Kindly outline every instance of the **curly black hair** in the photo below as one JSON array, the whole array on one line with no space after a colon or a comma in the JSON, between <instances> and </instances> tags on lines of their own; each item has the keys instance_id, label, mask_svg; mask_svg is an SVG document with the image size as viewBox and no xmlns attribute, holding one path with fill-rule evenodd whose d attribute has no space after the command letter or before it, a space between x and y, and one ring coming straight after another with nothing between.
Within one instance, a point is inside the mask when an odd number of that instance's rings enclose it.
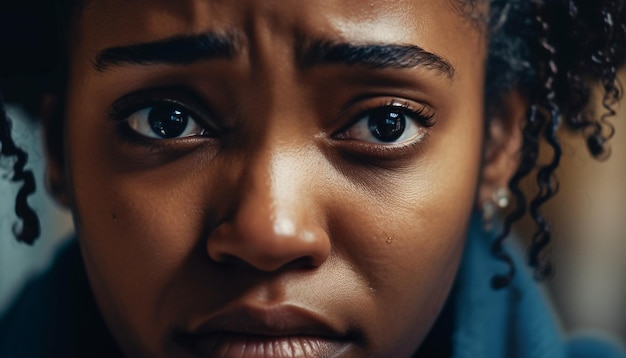
<instances>
[{"instance_id":1,"label":"curly black hair","mask_svg":"<svg viewBox=\"0 0 626 358\"><path fill-rule=\"evenodd\" d=\"M493 110L507 93L514 90L520 91L529 104L523 131L523 140L518 168L508 186L515 199L515 208L505 219L503 230L493 243L492 252L509 264L509 273L493 278L492 285L497 288L506 286L514 274L514 267L510 258L503 249L503 243L515 222L529 212L537 227L528 251L528 262L539 278L551 275L552 268L543 253L551 238L550 225L541 214L540 207L558 191L558 184L554 173L562 157L558 134L561 127L581 133L592 156L601 160L610 153L607 143L615 132L609 120L615 113L614 107L623 93L616 73L626 58L626 0L455 0L463 12L485 29L489 42L485 91L485 107ZM35 109L41 93L51 90L63 92L65 66L64 41L74 0L66 0L58 2L43 1L37 6L46 10L32 14L32 2L29 7L16 5L4 13L6 18L0 18L0 26L6 27L2 32L20 33L20 38L3 38L7 50L0 53L12 54L1 58L0 92L9 100L20 103L28 109ZM32 243L39 234L39 221L26 199L34 190L33 174L24 168L27 156L11 139L11 121L0 105L0 142L3 157L15 157L12 180L24 182L16 200L15 212L22 223L14 228L18 241ZM536 174L538 191L534 197L528 199L520 188L521 179ZM602 113L595 113L590 109L591 89L598 81L602 88ZM539 164L540 143L543 137L551 151L550 162ZM484 17L480 11L484 1L489 1L489 13Z\"/></svg>"},{"instance_id":2,"label":"curly black hair","mask_svg":"<svg viewBox=\"0 0 626 358\"><path fill-rule=\"evenodd\" d=\"M538 278L552 275L552 267L542 253L552 237L550 226L540 212L540 207L558 192L558 184L554 173L559 164L562 152L557 134L562 124L570 130L582 133L590 153L595 158L604 159L610 152L607 143L615 131L608 119L615 114L614 107L623 94L616 72L626 59L626 3L622 0L583 1L579 0L492 0L489 23L490 40L486 82L487 104L513 88L522 91L529 104L528 114L523 130L523 142L520 154L520 166L508 185L516 200L516 208L506 217L502 233L493 244L494 253L509 263L510 270L507 275L494 277L492 284L496 287L504 287L515 273L511 260L502 249L502 243L511 230L512 225L528 211L537 227L528 251L528 264L533 267ZM529 202L520 188L520 181L536 170L538 192ZM603 90L602 101L603 113L597 114L590 109L591 88L599 80ZM538 166L539 145L542 136L552 150L550 162Z\"/></svg>"}]
</instances>

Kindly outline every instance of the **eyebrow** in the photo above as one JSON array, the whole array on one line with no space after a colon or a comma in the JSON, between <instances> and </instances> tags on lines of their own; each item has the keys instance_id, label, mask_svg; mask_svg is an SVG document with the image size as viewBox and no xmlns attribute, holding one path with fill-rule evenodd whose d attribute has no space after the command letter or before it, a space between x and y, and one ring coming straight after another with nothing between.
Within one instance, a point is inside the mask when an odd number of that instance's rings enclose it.
<instances>
[{"instance_id":1,"label":"eyebrow","mask_svg":"<svg viewBox=\"0 0 626 358\"><path fill-rule=\"evenodd\" d=\"M211 33L199 34L201 35L178 36L158 41L124 46L107 48L99 52L93 63L97 71L102 72L113 66L134 65L148 65L159 64L182 65L190 64L201 60L220 59L230 59L237 53L237 45L234 36Z\"/></svg>"},{"instance_id":2,"label":"eyebrow","mask_svg":"<svg viewBox=\"0 0 626 358\"><path fill-rule=\"evenodd\" d=\"M451 64L440 56L427 51L416 45L368 43L363 44L353 43L337 42L326 40L315 40L313 41L303 41L306 45L300 46L297 52L297 59L301 66L308 68L321 65L340 64L351 66L361 66L377 69L407 69L421 67L435 71L446 76L450 79L454 79L455 69ZM232 59L238 51L239 47L235 36L213 33L205 33L200 35L178 36L158 41L124 46L107 48L99 52L93 63L97 71L104 72L110 67L128 65L152 65L156 64L187 65L201 60L222 59Z\"/></svg>"},{"instance_id":3,"label":"eyebrow","mask_svg":"<svg viewBox=\"0 0 626 358\"><path fill-rule=\"evenodd\" d=\"M446 60L440 56L427 51L416 45L390 44L361 44L345 43L322 40L317 40L311 42L300 51L299 60L303 66L310 67L328 64L342 64L352 66L362 66L377 69L406 69L422 67L435 71L446 76L450 79L454 79L455 68Z\"/></svg>"}]
</instances>

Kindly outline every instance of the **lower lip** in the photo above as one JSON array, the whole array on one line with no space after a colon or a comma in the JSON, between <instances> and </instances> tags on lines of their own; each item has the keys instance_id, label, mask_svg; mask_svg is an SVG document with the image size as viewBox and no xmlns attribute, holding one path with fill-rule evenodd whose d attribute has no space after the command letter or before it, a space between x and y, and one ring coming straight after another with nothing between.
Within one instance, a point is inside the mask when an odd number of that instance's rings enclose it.
<instances>
[{"instance_id":1,"label":"lower lip","mask_svg":"<svg viewBox=\"0 0 626 358\"><path fill-rule=\"evenodd\" d=\"M196 354L203 357L244 358L290 358L337 357L348 349L348 344L341 341L312 336L267 336L221 333L190 337L188 347Z\"/></svg>"}]
</instances>

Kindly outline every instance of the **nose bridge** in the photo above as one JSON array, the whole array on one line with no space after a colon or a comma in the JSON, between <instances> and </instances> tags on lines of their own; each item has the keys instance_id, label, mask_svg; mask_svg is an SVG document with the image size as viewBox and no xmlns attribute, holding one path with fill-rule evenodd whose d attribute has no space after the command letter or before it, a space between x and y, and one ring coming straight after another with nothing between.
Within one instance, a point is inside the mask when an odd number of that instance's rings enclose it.
<instances>
[{"instance_id":1,"label":"nose bridge","mask_svg":"<svg viewBox=\"0 0 626 358\"><path fill-rule=\"evenodd\" d=\"M301 216L298 206L305 203L296 199L304 199L301 192L307 186L306 179L299 175L297 168L298 164L296 155L293 150L270 144L266 144L264 149L256 153L245 168L239 184L241 196L237 215L242 219L259 221L259 225L263 223L264 229L272 231L274 235L285 236L294 235L297 223L304 220ZM256 231L262 228L258 225Z\"/></svg>"},{"instance_id":2,"label":"nose bridge","mask_svg":"<svg viewBox=\"0 0 626 358\"><path fill-rule=\"evenodd\" d=\"M308 267L317 266L324 262L330 252L330 243L325 230L316 217L314 206L314 195L311 189L310 177L303 170L307 149L297 149L295 145L268 139L248 159L237 183L238 201L230 218L220 225L208 239L207 246L210 258L218 262L244 262L248 265L264 271L273 271L295 262Z\"/></svg>"},{"instance_id":3,"label":"nose bridge","mask_svg":"<svg viewBox=\"0 0 626 358\"><path fill-rule=\"evenodd\" d=\"M250 152L238 184L241 196L238 213L240 217L254 216L254 220L266 222L264 228L273 230L274 235L288 236L294 235L299 225L308 220L302 211L310 199L311 177L305 174L309 170L305 164L310 161L313 146L309 143L311 137L309 119L302 116L301 109L303 105L301 95L294 85L293 70L288 65L276 70L273 65L253 75L251 90L255 91L257 95L251 95L244 115L248 117L250 122L255 122ZM253 210L256 214L249 213L245 210ZM273 63L266 59L265 64Z\"/></svg>"}]
</instances>

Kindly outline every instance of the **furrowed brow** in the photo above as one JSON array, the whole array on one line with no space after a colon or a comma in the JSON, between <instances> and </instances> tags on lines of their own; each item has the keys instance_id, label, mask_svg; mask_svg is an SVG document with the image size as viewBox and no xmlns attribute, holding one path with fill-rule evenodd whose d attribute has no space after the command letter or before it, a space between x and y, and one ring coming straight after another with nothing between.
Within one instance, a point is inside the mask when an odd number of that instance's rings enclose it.
<instances>
[{"instance_id":1,"label":"furrowed brow","mask_svg":"<svg viewBox=\"0 0 626 358\"><path fill-rule=\"evenodd\" d=\"M178 36L154 42L136 44L127 46L106 48L99 53L93 62L97 71L103 72L110 67L128 65L153 65L158 64L185 65L204 60L219 59L229 59L235 56L237 48L235 38L230 36L208 33L199 35L183 36Z\"/></svg>"},{"instance_id":2,"label":"furrowed brow","mask_svg":"<svg viewBox=\"0 0 626 358\"><path fill-rule=\"evenodd\" d=\"M305 67L311 67L330 64L340 64L352 66L362 66L377 69L406 69L420 67L435 71L451 79L454 78L455 69L450 63L438 55L434 54L414 45L390 44L363 44L341 43L326 41L313 41L299 52L299 62Z\"/></svg>"}]
</instances>

